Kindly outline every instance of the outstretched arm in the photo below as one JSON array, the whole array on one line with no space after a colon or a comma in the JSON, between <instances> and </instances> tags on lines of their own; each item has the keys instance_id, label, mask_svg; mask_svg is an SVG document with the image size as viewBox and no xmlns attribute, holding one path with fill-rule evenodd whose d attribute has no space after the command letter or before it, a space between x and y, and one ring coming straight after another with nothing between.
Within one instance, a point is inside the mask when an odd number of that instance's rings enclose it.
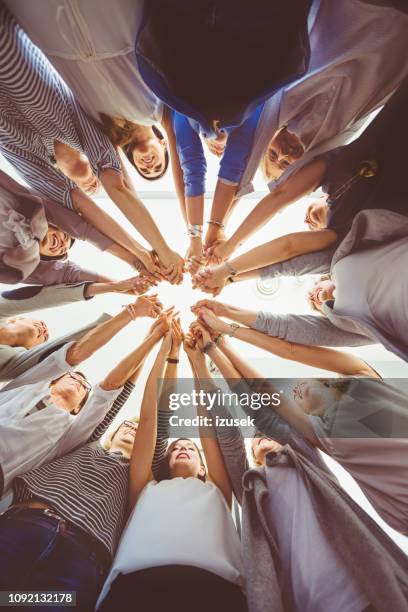
<instances>
[{"instance_id":1,"label":"outstretched arm","mask_svg":"<svg viewBox=\"0 0 408 612\"><path fill-rule=\"evenodd\" d=\"M159 329L157 328L151 330L140 345L120 362L104 379L100 384L101 388L105 390L113 390L121 387L129 380L136 379L143 364L147 356L162 336Z\"/></svg>"},{"instance_id":2,"label":"outstretched arm","mask_svg":"<svg viewBox=\"0 0 408 612\"><path fill-rule=\"evenodd\" d=\"M199 315L210 328L223 333L232 333L237 338L270 352L279 357L337 373L344 376L378 376L371 367L358 357L344 352L321 346L311 346L290 342L266 335L255 330L244 327L233 328L231 324L225 323L206 308L200 308Z\"/></svg>"},{"instance_id":3,"label":"outstretched arm","mask_svg":"<svg viewBox=\"0 0 408 612\"><path fill-rule=\"evenodd\" d=\"M66 359L69 365L75 366L91 356L95 352L103 346L132 320L141 316L149 316L156 317L161 311L161 305L155 296L138 298L135 303L124 308L119 314L90 331L82 338L78 341L73 343L67 351Z\"/></svg>"},{"instance_id":4,"label":"outstretched arm","mask_svg":"<svg viewBox=\"0 0 408 612\"><path fill-rule=\"evenodd\" d=\"M232 491L231 482L229 477L215 432L213 424L208 426L200 426L199 430L200 434L200 438L208 469L210 479L220 490L229 506L231 507L232 501ZM194 377L199 388L205 388L207 392L212 391L216 392L216 388L212 383L212 378L206 362L205 356L198 347L187 338L184 344L185 349L188 355ZM198 416L208 416L208 413L204 407L198 405L197 412Z\"/></svg>"},{"instance_id":5,"label":"outstretched arm","mask_svg":"<svg viewBox=\"0 0 408 612\"><path fill-rule=\"evenodd\" d=\"M320 185L324 175L326 166L324 160L316 160L302 167L299 171L292 174L286 181L281 183L276 189L262 199L241 224L224 246L222 254L223 257L228 257L252 235L262 227L279 211L315 190Z\"/></svg>"},{"instance_id":6,"label":"outstretched arm","mask_svg":"<svg viewBox=\"0 0 408 612\"><path fill-rule=\"evenodd\" d=\"M169 333L164 338L151 371L147 380L143 397L140 413L140 418L138 430L135 440L130 461L129 482L129 510L132 510L142 490L152 478L152 464L156 442L157 430L157 383L163 376L167 356L171 346L171 338Z\"/></svg>"},{"instance_id":7,"label":"outstretched arm","mask_svg":"<svg viewBox=\"0 0 408 612\"><path fill-rule=\"evenodd\" d=\"M149 252L139 243L133 238L108 214L80 189L73 189L71 193L73 203L77 212L81 214L88 223L110 238L114 244L111 244L108 251L117 256L131 263L128 259L128 255L124 251L133 255L135 259L141 260L146 268L152 272L159 272L158 268L153 264ZM118 181L120 176L117 172L112 170L106 170L103 174L103 176L110 172ZM116 248L115 250L115 245L124 249Z\"/></svg>"},{"instance_id":8,"label":"outstretched arm","mask_svg":"<svg viewBox=\"0 0 408 612\"><path fill-rule=\"evenodd\" d=\"M328 248L336 241L338 235L334 231L326 229L312 232L308 231L289 234L275 239L223 264L203 269L195 275L194 280L197 286L202 286L208 290L213 290L214 295L219 293L226 284L228 277L293 258L299 255Z\"/></svg>"}]
</instances>

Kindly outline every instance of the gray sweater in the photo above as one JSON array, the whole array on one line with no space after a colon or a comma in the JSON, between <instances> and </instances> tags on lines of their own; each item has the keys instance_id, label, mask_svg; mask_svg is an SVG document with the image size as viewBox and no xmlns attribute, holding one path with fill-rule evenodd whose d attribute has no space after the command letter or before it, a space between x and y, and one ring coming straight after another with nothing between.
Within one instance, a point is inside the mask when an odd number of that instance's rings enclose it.
<instances>
[{"instance_id":1,"label":"gray sweater","mask_svg":"<svg viewBox=\"0 0 408 612\"><path fill-rule=\"evenodd\" d=\"M242 505L242 534L244 567L246 579L246 592L250 612L291 612L285 600L280 572L279 550L274 535L269 526L274 524L274 516L265 516L267 498L271 493L267 486L266 470L274 469L276 465L285 464L296 470L308 488L321 528L338 553L363 592L378 612L405 611L408 605L408 561L405 555L377 525L347 494L326 469L322 469L319 456L313 461L313 448L306 458L303 447L308 444L293 437L293 445L286 445L279 453L268 453L265 467L249 469L244 441L238 427L217 427L216 431L222 454L236 495ZM217 407L217 413L221 416L226 416L224 408ZM271 436L271 427L265 432Z\"/></svg>"},{"instance_id":2,"label":"gray sweater","mask_svg":"<svg viewBox=\"0 0 408 612\"><path fill-rule=\"evenodd\" d=\"M277 314L260 311L253 327L259 331L292 342L310 345L335 346L357 346L380 343L406 361L408 360L408 347L402 344L398 338L392 338L363 319L356 316L351 317L333 310L333 302L326 302L323 307L326 318L318 315ZM360 211L354 219L351 229L334 251L328 250L301 256L263 269L262 276L288 275L294 276L310 273L327 273L342 259L353 253L381 244L406 237L408 247L408 217L382 209Z\"/></svg>"}]
</instances>

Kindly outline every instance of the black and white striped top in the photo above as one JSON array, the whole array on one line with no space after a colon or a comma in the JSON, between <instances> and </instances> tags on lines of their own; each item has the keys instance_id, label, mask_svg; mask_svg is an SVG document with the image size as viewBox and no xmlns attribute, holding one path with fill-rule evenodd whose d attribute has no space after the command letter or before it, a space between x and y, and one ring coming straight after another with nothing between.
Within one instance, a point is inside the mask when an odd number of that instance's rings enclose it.
<instances>
[{"instance_id":1,"label":"black and white striped top","mask_svg":"<svg viewBox=\"0 0 408 612\"><path fill-rule=\"evenodd\" d=\"M113 555L124 524L128 490L128 471L129 461L119 452L108 452L97 442L130 394L134 387L133 383L127 383L103 421L96 429L89 443L69 454L31 471L15 479L13 483L14 503L25 501L35 498L46 503L75 525L94 537L106 547ZM156 473L167 448L167 440L158 433L152 469ZM167 432L169 412L159 412L159 422L158 431Z\"/></svg>"},{"instance_id":2,"label":"black and white striped top","mask_svg":"<svg viewBox=\"0 0 408 612\"><path fill-rule=\"evenodd\" d=\"M106 168L121 172L120 159L110 140L84 112L67 86L43 54L29 39L2 3L0 3L0 151L29 185L40 194L69 208L74 209L70 191L78 186L54 166L54 141L59 141L86 155L96 176Z\"/></svg>"}]
</instances>

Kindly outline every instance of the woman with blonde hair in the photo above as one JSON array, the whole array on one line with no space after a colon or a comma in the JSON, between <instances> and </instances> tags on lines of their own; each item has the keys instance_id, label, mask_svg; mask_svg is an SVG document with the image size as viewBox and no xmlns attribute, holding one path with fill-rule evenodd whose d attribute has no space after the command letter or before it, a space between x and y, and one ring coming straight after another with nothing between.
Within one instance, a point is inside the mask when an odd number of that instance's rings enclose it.
<instances>
[{"instance_id":1,"label":"woman with blonde hair","mask_svg":"<svg viewBox=\"0 0 408 612\"><path fill-rule=\"evenodd\" d=\"M285 421L314 447L322 450L339 462L355 479L378 513L391 527L404 534L408 533L407 511L408 507L408 497L406 483L408 476L408 420L406 407L408 399L403 388L384 382L374 368L357 356L322 346L311 346L285 341L235 323L226 323L215 314L210 302L207 306L199 306L193 309L201 321L214 333L224 333L254 345L280 357L338 374L341 380L311 378L297 383L280 396L280 405L269 410L271 422L278 416ZM253 385L253 391L274 393L276 384L254 375L254 379L261 379ZM252 314L244 311L237 318L247 320ZM228 358L232 350L227 344L224 350ZM212 345L207 353L213 358L212 351L216 349ZM219 311L216 303L213 308ZM225 346L221 343L222 352Z\"/></svg>"},{"instance_id":2,"label":"woman with blonde hair","mask_svg":"<svg viewBox=\"0 0 408 612\"><path fill-rule=\"evenodd\" d=\"M316 446L277 416L273 416L269 405L250 411L258 430L250 442L254 466L250 466L243 436L239 428L230 424L230 411L223 404L215 402L212 414L218 441L236 497L242 507L242 546L249 612L260 612L265 610L303 612L347 611L352 612L385 612L391 607L402 612L408 602L408 582L406 574L406 557L391 540L339 485L323 460ZM268 387L255 369L223 338L214 344L208 331L199 323L196 327L209 356L229 385L231 391L256 393L261 386L266 393Z\"/></svg>"}]
</instances>

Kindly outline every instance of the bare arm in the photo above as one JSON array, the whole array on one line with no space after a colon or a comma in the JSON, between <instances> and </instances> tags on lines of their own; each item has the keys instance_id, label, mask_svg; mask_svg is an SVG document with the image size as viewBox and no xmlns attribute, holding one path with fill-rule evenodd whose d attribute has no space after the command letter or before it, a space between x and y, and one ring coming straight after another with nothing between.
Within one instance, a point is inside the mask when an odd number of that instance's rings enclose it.
<instances>
[{"instance_id":1,"label":"bare arm","mask_svg":"<svg viewBox=\"0 0 408 612\"><path fill-rule=\"evenodd\" d=\"M181 258L171 251L168 246L149 212L133 190L128 187L123 179L122 175L112 170L105 170L101 176L101 181L108 195L132 224L141 234L154 250L165 267L174 264L181 265ZM126 247L129 245L121 243Z\"/></svg>"},{"instance_id":2,"label":"bare arm","mask_svg":"<svg viewBox=\"0 0 408 612\"><path fill-rule=\"evenodd\" d=\"M169 115L169 111L167 106L164 111L162 123L168 138L170 160L173 178L177 196L179 201L182 214L184 220L187 226L187 207L185 197L185 193L183 173L177 151L176 140L172 124Z\"/></svg>"},{"instance_id":3,"label":"bare arm","mask_svg":"<svg viewBox=\"0 0 408 612\"><path fill-rule=\"evenodd\" d=\"M163 341L147 381L143 397L140 413L140 418L137 436L136 436L130 461L129 480L129 511L133 508L142 490L152 478L152 464L156 442L157 430L157 381L163 377L166 360L170 347L171 340L168 335Z\"/></svg>"},{"instance_id":4,"label":"bare arm","mask_svg":"<svg viewBox=\"0 0 408 612\"><path fill-rule=\"evenodd\" d=\"M377 376L370 366L356 356L340 351L325 347L304 345L291 342L267 335L255 330L240 326L234 333L235 337L270 352L279 357L321 369L337 373L344 376ZM200 315L207 325L216 331L227 333L231 331L231 325L224 322L206 308L200 308Z\"/></svg>"},{"instance_id":5,"label":"bare arm","mask_svg":"<svg viewBox=\"0 0 408 612\"><path fill-rule=\"evenodd\" d=\"M319 186L324 175L326 165L323 160L317 160L310 163L300 169L273 191L262 199L238 228L231 237L228 242L228 247L230 254L234 251L250 237L254 233L262 227L279 211L313 191Z\"/></svg>"},{"instance_id":6,"label":"bare arm","mask_svg":"<svg viewBox=\"0 0 408 612\"><path fill-rule=\"evenodd\" d=\"M140 345L120 362L105 378L100 384L101 388L105 390L111 390L119 388L125 384L127 380L134 382L132 378L137 379L141 368L147 356L161 337L161 334L157 331L149 333Z\"/></svg>"},{"instance_id":7,"label":"bare arm","mask_svg":"<svg viewBox=\"0 0 408 612\"><path fill-rule=\"evenodd\" d=\"M208 290L213 290L213 294L219 293L226 283L232 269L238 274L290 259L302 254L325 249L336 241L337 233L328 229L323 230L299 232L280 237L253 249L225 264L221 264L200 270L194 277L194 281L197 286L202 286Z\"/></svg>"},{"instance_id":8,"label":"bare arm","mask_svg":"<svg viewBox=\"0 0 408 612\"><path fill-rule=\"evenodd\" d=\"M123 309L119 314L98 326L90 331L68 349L66 359L71 366L77 365L92 355L96 351L103 346L115 335L122 329L134 318L142 316L157 316L162 308L154 297L140 297L135 303Z\"/></svg>"},{"instance_id":9,"label":"bare arm","mask_svg":"<svg viewBox=\"0 0 408 612\"><path fill-rule=\"evenodd\" d=\"M135 256L143 261L146 259L146 249L134 239L111 217L83 192L79 188L72 191L72 200L76 210L84 217L87 222L95 227L101 232L111 238L114 243L121 246ZM113 171L106 171L103 173L110 172L116 175L117 173Z\"/></svg>"},{"instance_id":10,"label":"bare arm","mask_svg":"<svg viewBox=\"0 0 408 612\"><path fill-rule=\"evenodd\" d=\"M229 506L231 508L232 500L232 488L218 441L213 426L202 426L199 428L200 434L200 438L207 464L210 479L220 490ZM194 356L190 360L194 377L200 387L204 386L208 389L209 382L212 378L206 363L205 357L196 347ZM204 407L198 406L197 411L198 416L209 416ZM215 387L212 388L215 392Z\"/></svg>"}]
</instances>

